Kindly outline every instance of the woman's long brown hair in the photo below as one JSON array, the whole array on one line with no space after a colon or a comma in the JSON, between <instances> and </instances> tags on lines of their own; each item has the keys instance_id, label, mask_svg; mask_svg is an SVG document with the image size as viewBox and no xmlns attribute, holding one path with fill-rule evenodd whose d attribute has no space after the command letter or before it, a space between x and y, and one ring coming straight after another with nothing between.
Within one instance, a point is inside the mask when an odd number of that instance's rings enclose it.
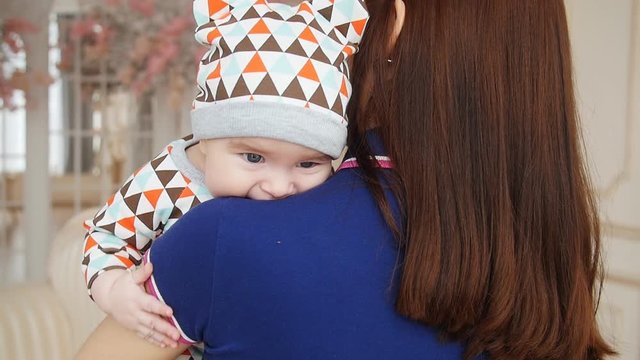
<instances>
[{"instance_id":1,"label":"woman's long brown hair","mask_svg":"<svg viewBox=\"0 0 640 360\"><path fill-rule=\"evenodd\" d=\"M564 3L560 0L405 0L406 16L403 29L392 51L383 39L389 39L395 17L393 0L367 0L371 18L353 67L354 99L369 98L364 110L350 106L350 141L388 223L396 229L403 255L400 267L402 272L397 301L397 312L441 330L444 337L466 343L466 360L484 351L491 359L600 359L614 352L599 333L595 317L601 285L600 231L596 206L582 156L582 146L574 96L570 48ZM377 126L395 167L394 191L402 206L405 224L394 223L362 135L371 126Z\"/></svg>"}]
</instances>

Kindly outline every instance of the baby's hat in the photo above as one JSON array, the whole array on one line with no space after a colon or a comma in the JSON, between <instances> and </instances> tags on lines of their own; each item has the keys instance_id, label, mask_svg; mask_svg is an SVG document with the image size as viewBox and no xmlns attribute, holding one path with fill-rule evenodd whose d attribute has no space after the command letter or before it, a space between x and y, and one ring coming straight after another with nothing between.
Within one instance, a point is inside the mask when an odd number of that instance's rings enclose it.
<instances>
[{"instance_id":1,"label":"baby's hat","mask_svg":"<svg viewBox=\"0 0 640 360\"><path fill-rule=\"evenodd\" d=\"M291 142L311 148L335 158L339 156L346 142L347 126L345 111L351 92L347 59L357 51L368 17L363 0L307 0L295 6L259 0L194 0L193 7L197 24L196 39L210 48L202 58L197 75L198 93L193 103L191 118L194 136L198 139L237 137L264 137Z\"/></svg>"}]
</instances>

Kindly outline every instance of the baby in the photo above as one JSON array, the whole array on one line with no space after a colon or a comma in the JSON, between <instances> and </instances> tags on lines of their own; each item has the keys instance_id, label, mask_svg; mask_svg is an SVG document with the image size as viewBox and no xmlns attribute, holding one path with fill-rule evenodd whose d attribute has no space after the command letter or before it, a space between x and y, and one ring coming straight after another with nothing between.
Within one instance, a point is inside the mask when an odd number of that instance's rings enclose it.
<instances>
[{"instance_id":1,"label":"baby","mask_svg":"<svg viewBox=\"0 0 640 360\"><path fill-rule=\"evenodd\" d=\"M193 136L172 142L156 157L133 174L94 217L84 224L88 231L85 239L83 269L89 293L100 308L140 336L161 346L174 345L179 332L160 317L171 316L171 309L143 292L141 285L152 271L150 264L133 272L152 242L194 206L212 198L232 196L261 200L279 199L308 190L324 182L332 174L331 160L339 157L346 142L347 124L344 112L351 93L347 61L357 50L368 16L362 0L325 0L305 1L296 6L272 3L261 0L195 0L193 4L197 25L196 38L211 48L200 62L197 78L199 92L194 101L191 117ZM191 349L187 356L199 359L198 349Z\"/></svg>"}]
</instances>

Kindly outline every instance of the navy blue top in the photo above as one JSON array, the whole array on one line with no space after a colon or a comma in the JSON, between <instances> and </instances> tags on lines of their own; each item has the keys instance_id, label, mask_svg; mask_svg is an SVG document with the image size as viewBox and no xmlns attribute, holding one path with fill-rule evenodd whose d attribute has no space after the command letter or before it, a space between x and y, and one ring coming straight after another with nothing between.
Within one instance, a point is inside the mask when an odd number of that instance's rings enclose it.
<instances>
[{"instance_id":1,"label":"navy blue top","mask_svg":"<svg viewBox=\"0 0 640 360\"><path fill-rule=\"evenodd\" d=\"M237 198L215 199L202 204L187 213L152 246L149 257L154 266L153 291L174 310L174 319L186 340L205 343L205 359L227 360L270 359L346 359L460 359L463 349L460 344L439 342L437 331L399 316L394 309L396 290L393 279L398 256L396 242L356 168L339 171L322 185L305 193L275 201L255 201Z\"/></svg>"}]
</instances>

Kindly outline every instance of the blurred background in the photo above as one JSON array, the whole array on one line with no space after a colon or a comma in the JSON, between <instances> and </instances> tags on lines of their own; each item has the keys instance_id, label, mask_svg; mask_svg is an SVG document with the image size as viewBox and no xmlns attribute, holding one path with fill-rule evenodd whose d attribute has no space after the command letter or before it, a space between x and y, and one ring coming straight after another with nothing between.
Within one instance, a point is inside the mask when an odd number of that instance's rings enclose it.
<instances>
[{"instance_id":1,"label":"blurred background","mask_svg":"<svg viewBox=\"0 0 640 360\"><path fill-rule=\"evenodd\" d=\"M194 92L196 62L204 51L194 40L190 0L0 0L0 358L68 359L101 316L86 295L79 265L83 236L82 221L88 219L129 174L161 150L171 140L189 133L189 111ZM566 0L572 39L579 106L590 168L599 196L604 235L607 276L599 311L601 326L620 351L619 359L640 360L640 0Z\"/></svg>"}]
</instances>

